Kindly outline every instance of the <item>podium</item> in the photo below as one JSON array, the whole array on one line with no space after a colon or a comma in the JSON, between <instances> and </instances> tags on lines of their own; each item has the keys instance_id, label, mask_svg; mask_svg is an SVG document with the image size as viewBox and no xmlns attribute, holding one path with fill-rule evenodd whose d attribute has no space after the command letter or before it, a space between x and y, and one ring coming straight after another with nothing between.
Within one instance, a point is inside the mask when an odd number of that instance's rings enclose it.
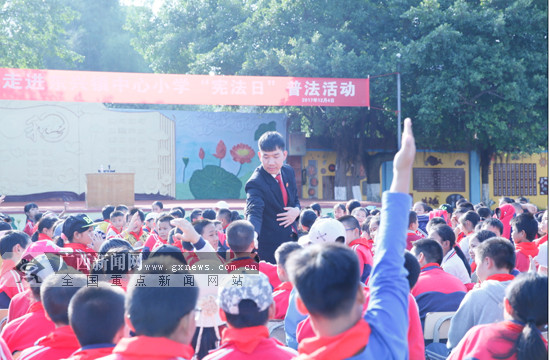
<instances>
[{"instance_id":1,"label":"podium","mask_svg":"<svg viewBox=\"0 0 550 360\"><path fill-rule=\"evenodd\" d=\"M87 208L101 208L108 204L115 205L123 204L129 206L133 206L135 201L134 194L134 173L92 173L90 174L86 174L86 180L87 184L86 189L86 204Z\"/></svg>"}]
</instances>

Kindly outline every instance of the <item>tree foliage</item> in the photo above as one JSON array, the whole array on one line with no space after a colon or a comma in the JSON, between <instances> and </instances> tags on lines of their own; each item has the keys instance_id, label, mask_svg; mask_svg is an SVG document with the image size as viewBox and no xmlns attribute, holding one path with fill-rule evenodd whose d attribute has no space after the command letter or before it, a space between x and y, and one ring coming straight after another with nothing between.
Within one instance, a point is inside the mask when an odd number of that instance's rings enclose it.
<instances>
[{"instance_id":1,"label":"tree foliage","mask_svg":"<svg viewBox=\"0 0 550 360\"><path fill-rule=\"evenodd\" d=\"M67 6L63 0L0 0L0 66L18 68L44 68L47 59L54 57L73 62L80 59L77 53L71 50L68 44L65 27L78 15Z\"/></svg>"}]
</instances>

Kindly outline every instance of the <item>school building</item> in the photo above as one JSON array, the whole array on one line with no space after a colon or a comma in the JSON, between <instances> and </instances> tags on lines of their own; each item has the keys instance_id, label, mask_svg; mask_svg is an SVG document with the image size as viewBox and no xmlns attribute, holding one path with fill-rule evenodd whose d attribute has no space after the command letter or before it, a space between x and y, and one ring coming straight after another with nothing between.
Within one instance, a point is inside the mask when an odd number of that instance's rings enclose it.
<instances>
[{"instance_id":1,"label":"school building","mask_svg":"<svg viewBox=\"0 0 550 360\"><path fill-rule=\"evenodd\" d=\"M0 192L20 201L33 200L55 196L71 201L84 200L92 180L103 174L118 177L113 186L127 174L130 180L121 188L132 189L136 199L245 199L244 184L259 163L257 155L257 139L266 131L277 130L285 136L289 145L288 163L295 169L302 199L333 200L336 163L336 152L331 149L309 148L303 134L288 134L285 114L265 113L204 112L154 110L146 111L110 109L102 104L24 101L2 101L0 103L0 151L3 155L2 168L0 172ZM475 203L481 201L482 194L479 157L473 152L438 152L418 150L414 166L411 193L415 201L424 201L434 208L462 196ZM497 203L500 196L524 196L540 208L548 208L548 152L538 154L524 155L506 154L492 158L489 171L489 191L491 204ZM367 199L367 193L374 191L367 184L366 177L360 180L361 200L376 200L391 182L392 162L384 162L380 167L380 184L375 188L375 199Z\"/></svg>"}]
</instances>

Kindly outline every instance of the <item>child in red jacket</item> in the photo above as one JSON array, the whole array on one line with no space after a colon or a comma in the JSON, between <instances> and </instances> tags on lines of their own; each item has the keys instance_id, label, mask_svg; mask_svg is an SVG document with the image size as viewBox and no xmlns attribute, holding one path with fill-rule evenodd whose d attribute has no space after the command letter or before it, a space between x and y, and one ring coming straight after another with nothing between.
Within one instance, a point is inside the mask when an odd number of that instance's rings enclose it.
<instances>
[{"instance_id":1,"label":"child in red jacket","mask_svg":"<svg viewBox=\"0 0 550 360\"><path fill-rule=\"evenodd\" d=\"M512 238L516 247L516 268L521 272L525 272L529 270L529 255L533 258L538 254L538 248L537 244L533 242L538 230L538 223L532 214L524 213L517 216L511 221L512 231Z\"/></svg>"},{"instance_id":2,"label":"child in red jacket","mask_svg":"<svg viewBox=\"0 0 550 360\"><path fill-rule=\"evenodd\" d=\"M504 321L500 322L476 326L469 330L448 358L448 360L469 359L484 359L535 360L548 358L547 341L542 337L540 329L548 323L548 277L533 273L528 273L517 276L507 288L504 303Z\"/></svg>"},{"instance_id":3,"label":"child in red jacket","mask_svg":"<svg viewBox=\"0 0 550 360\"><path fill-rule=\"evenodd\" d=\"M271 286L267 277L261 273L257 274L246 274L240 275L241 283L236 283L230 276L220 287L218 293L218 300L220 308L220 317L227 322L228 328L222 332L222 346L203 359L206 360L243 360L248 359L252 360L291 359L298 355L294 350L283 346L278 340L269 337L269 332L266 325L269 319L274 315L275 307L271 293Z\"/></svg>"},{"instance_id":4,"label":"child in red jacket","mask_svg":"<svg viewBox=\"0 0 550 360\"><path fill-rule=\"evenodd\" d=\"M70 302L68 311L70 324L81 347L66 360L91 360L111 354L116 343L125 336L126 330L124 319L124 308L125 294L123 290L117 287L111 286L104 282L100 282L97 287L86 287L79 290L73 297Z\"/></svg>"},{"instance_id":5,"label":"child in red jacket","mask_svg":"<svg viewBox=\"0 0 550 360\"><path fill-rule=\"evenodd\" d=\"M273 298L276 305L276 309L274 319L284 319L289 305L289 298L292 288L292 284L289 280L285 267L286 261L289 255L294 251L302 248L297 242L287 242L280 245L277 249L274 254L277 264L277 273L278 277L281 281L281 284L273 290Z\"/></svg>"},{"instance_id":6,"label":"child in red jacket","mask_svg":"<svg viewBox=\"0 0 550 360\"><path fill-rule=\"evenodd\" d=\"M81 274L76 274L73 272L62 271L48 277L41 285L41 299L48 318L55 324L55 329L46 336L37 341L35 346L28 348L21 353L20 360L38 360L61 359L68 357L79 348L79 343L69 323L68 314L68 308L70 300L79 289L86 286L86 277Z\"/></svg>"}]
</instances>

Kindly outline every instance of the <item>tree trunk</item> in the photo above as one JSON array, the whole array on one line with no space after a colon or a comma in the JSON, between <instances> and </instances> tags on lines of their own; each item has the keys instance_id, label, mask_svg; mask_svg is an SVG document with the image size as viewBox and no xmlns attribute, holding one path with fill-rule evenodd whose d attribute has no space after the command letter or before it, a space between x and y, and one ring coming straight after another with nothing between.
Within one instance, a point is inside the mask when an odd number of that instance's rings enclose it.
<instances>
[{"instance_id":1,"label":"tree trunk","mask_svg":"<svg viewBox=\"0 0 550 360\"><path fill-rule=\"evenodd\" d=\"M381 190L381 186L380 169L382 163L387 161L391 161L395 154L391 152L381 152L373 154L372 155L367 152L363 152L362 161L363 165L365 169L367 180L367 200L374 202L380 202L381 200L380 194Z\"/></svg>"},{"instance_id":2,"label":"tree trunk","mask_svg":"<svg viewBox=\"0 0 550 360\"><path fill-rule=\"evenodd\" d=\"M361 164L359 156L355 155L351 155L342 148L338 148L336 156L335 187L335 200L346 201L353 198L361 201L360 178L360 166ZM347 172L351 172L351 176L347 176Z\"/></svg>"},{"instance_id":3,"label":"tree trunk","mask_svg":"<svg viewBox=\"0 0 550 360\"><path fill-rule=\"evenodd\" d=\"M493 151L486 149L482 149L480 152L481 174L482 191L481 198L482 201L485 205L490 207L492 204L492 200L490 200L489 179L488 175L489 173L489 169L491 158Z\"/></svg>"}]
</instances>

